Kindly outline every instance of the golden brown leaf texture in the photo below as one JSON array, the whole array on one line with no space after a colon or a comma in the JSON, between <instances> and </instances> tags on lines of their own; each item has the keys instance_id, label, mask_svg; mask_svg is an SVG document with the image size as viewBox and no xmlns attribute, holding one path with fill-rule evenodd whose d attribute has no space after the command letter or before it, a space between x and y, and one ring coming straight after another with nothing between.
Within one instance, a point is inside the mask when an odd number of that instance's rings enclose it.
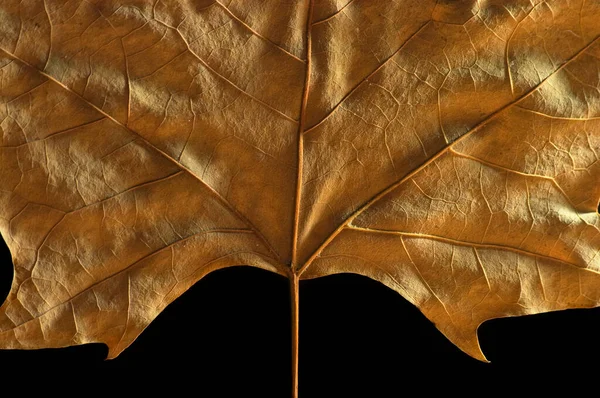
<instances>
[{"instance_id":1,"label":"golden brown leaf texture","mask_svg":"<svg viewBox=\"0 0 600 398\"><path fill-rule=\"evenodd\" d=\"M600 4L597 0L549 1L509 0L449 1L402 0L207 1L3 0L0 4L0 230L14 257L15 277L10 295L0 310L0 345L5 348L43 348L104 341L114 358L132 342L160 311L209 271L242 263L276 272L295 281L348 271L381 281L416 305L447 337L469 355L484 360L476 335L478 326L487 319L598 305L600 300L600 160Z\"/></svg>"}]
</instances>

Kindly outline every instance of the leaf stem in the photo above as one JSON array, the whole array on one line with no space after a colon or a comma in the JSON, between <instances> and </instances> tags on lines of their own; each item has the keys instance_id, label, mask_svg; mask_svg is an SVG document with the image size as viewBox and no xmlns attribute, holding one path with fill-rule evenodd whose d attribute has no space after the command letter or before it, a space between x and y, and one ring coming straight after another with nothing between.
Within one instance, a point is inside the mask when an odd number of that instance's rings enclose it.
<instances>
[{"instance_id":1,"label":"leaf stem","mask_svg":"<svg viewBox=\"0 0 600 398\"><path fill-rule=\"evenodd\" d=\"M291 307L292 329L292 398L298 398L298 358L299 336L299 275L292 271L290 278L290 289Z\"/></svg>"}]
</instances>

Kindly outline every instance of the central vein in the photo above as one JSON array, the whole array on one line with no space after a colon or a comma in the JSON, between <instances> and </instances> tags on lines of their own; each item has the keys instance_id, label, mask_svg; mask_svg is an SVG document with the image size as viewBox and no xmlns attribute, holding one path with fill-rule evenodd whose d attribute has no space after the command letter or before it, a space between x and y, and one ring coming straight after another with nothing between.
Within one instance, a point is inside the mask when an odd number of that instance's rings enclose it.
<instances>
[{"instance_id":1,"label":"central vein","mask_svg":"<svg viewBox=\"0 0 600 398\"><path fill-rule=\"evenodd\" d=\"M303 167L303 137L305 129L306 110L308 99L310 82L311 68L311 32L313 8L313 0L309 0L306 30L306 60L304 85L301 104L299 124L298 129L297 176L295 200L294 218L293 223L292 248L292 259L291 268L293 273L299 267L297 257L299 225L301 198Z\"/></svg>"}]
</instances>

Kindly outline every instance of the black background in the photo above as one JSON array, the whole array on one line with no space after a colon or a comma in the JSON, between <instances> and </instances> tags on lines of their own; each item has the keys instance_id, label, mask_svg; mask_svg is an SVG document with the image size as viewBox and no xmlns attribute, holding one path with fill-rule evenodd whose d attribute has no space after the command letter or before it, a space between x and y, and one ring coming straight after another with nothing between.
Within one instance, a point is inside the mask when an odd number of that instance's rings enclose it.
<instances>
[{"instance_id":1,"label":"black background","mask_svg":"<svg viewBox=\"0 0 600 398\"><path fill-rule=\"evenodd\" d=\"M368 397L415 396L414 391L427 392L433 391L473 393L491 392L504 387L519 389L526 383L537 389L567 382L573 387L590 384L592 397L598 394L600 346L600 309L570 310L524 317L499 319L486 322L479 331L482 349L492 364L485 364L470 358L448 342L421 313L399 295L379 283L361 276L347 274L300 282L300 394L301 398L363 396ZM82 393L73 387L74 380L84 381L87 388L114 391L152 392L160 387L171 388L168 396L229 397L290 397L290 316L287 280L280 276L249 267L235 267L210 273L165 310L131 346L116 359L106 361L107 348L101 344L30 351L0 351L0 382L7 386L16 383L30 391L36 386L45 392ZM0 241L0 301L6 297L12 277L12 264L5 243Z\"/></svg>"}]
</instances>

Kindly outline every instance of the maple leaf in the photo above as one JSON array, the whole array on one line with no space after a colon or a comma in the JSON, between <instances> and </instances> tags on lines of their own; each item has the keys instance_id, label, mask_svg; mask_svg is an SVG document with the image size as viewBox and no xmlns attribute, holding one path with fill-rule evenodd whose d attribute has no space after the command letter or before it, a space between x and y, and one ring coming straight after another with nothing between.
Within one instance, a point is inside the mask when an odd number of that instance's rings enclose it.
<instances>
[{"instance_id":1,"label":"maple leaf","mask_svg":"<svg viewBox=\"0 0 600 398\"><path fill-rule=\"evenodd\" d=\"M4 348L60 347L91 342L105 342L111 359L123 351L164 308L209 271L244 263L289 277L293 301L294 366L297 370L298 280L345 272L357 273L382 282L417 306L454 344L473 357L485 360L477 340L477 327L487 319L598 305L600 298L600 220L598 213L600 162L600 3L593 1L359 1L301 1L297 2L136 0L120 1L7 0L0 3L0 215L0 230L11 251L16 271L11 291L0 311L0 346Z\"/></svg>"}]
</instances>

